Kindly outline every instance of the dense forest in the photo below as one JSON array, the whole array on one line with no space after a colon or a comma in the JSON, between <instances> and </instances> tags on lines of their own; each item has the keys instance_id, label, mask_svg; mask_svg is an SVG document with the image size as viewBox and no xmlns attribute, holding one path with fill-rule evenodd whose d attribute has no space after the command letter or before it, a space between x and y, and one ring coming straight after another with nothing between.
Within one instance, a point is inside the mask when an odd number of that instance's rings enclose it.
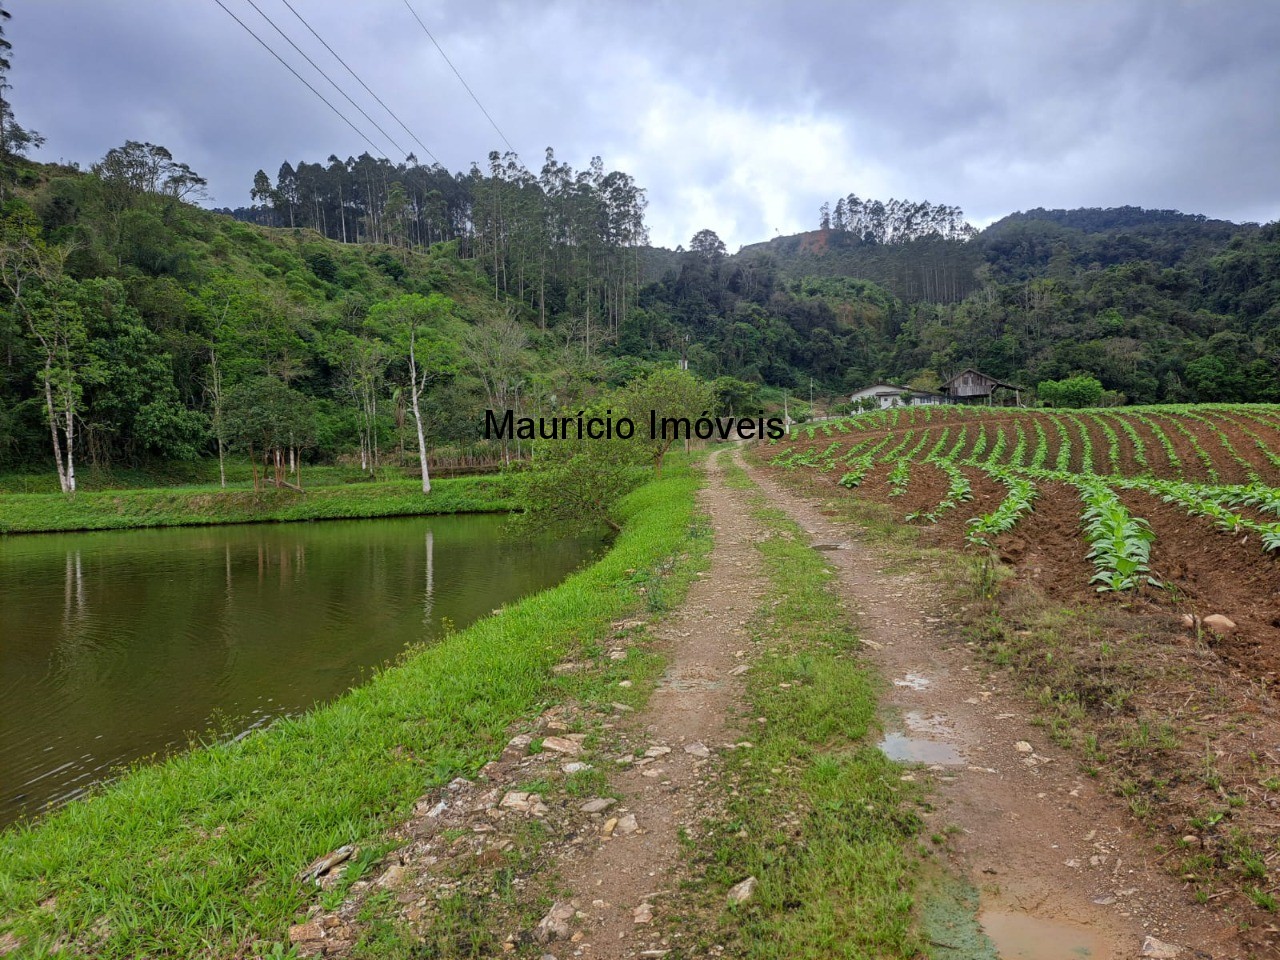
<instances>
[{"instance_id":1,"label":"dense forest","mask_svg":"<svg viewBox=\"0 0 1280 960\"><path fill-rule=\"evenodd\" d=\"M76 467L152 467L248 455L283 479L301 458L350 462L372 472L386 465L521 453L480 443L484 409L508 407L523 415L569 410L657 365L683 363L715 385L721 412L753 413L785 394L833 400L877 378L930 387L969 364L1025 387L1086 373L1102 382L1108 402L1280 400L1280 224L1244 225L1143 208L1025 211L976 232L953 205L844 196L819 212L819 230L730 251L710 228L674 251L648 246L645 193L630 176L594 160L582 171L558 161L550 149L537 173L511 154L490 153L488 167L462 172L369 156L282 163L274 179L261 170L245 185L253 206L218 212L200 208L205 179L162 146L128 140L86 168L36 164L22 155L41 138L18 124L8 96L0 96L0 469L57 471L63 489L74 490ZM9 50L0 49L0 94Z\"/></svg>"}]
</instances>

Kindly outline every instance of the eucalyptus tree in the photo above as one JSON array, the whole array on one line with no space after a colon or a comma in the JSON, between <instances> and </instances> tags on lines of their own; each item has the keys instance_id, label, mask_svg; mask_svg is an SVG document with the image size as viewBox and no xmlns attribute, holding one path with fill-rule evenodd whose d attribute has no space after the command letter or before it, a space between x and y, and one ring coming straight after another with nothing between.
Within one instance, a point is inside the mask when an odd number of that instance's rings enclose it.
<instances>
[{"instance_id":1,"label":"eucalyptus tree","mask_svg":"<svg viewBox=\"0 0 1280 960\"><path fill-rule=\"evenodd\" d=\"M428 387L455 372L458 367L457 345L459 334L454 301L440 294L433 293L427 296L411 293L377 304L371 309L367 325L369 329L397 347L407 366L406 384L409 394L409 407L414 419L421 472L423 494L429 493L431 489L425 423L422 405Z\"/></svg>"},{"instance_id":2,"label":"eucalyptus tree","mask_svg":"<svg viewBox=\"0 0 1280 960\"><path fill-rule=\"evenodd\" d=\"M13 311L18 314L37 349L38 377L43 394L46 418L61 491L69 496L75 493L75 436L76 420L85 378L93 375L87 356L87 333L78 304L72 295L73 282L62 276L66 250L45 244L35 219L27 210L17 210L0 223L0 282L4 285Z\"/></svg>"}]
</instances>

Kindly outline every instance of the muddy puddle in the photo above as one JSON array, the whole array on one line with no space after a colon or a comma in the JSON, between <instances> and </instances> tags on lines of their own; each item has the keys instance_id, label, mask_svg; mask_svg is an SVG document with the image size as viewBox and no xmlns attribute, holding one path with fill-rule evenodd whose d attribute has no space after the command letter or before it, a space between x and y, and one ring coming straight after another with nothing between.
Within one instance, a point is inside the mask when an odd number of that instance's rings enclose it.
<instances>
[{"instance_id":1,"label":"muddy puddle","mask_svg":"<svg viewBox=\"0 0 1280 960\"><path fill-rule=\"evenodd\" d=\"M901 678L896 678L892 681L895 686L907 688L916 691L922 691L928 688L930 684L930 680L926 677L915 673L909 673Z\"/></svg>"},{"instance_id":2,"label":"muddy puddle","mask_svg":"<svg viewBox=\"0 0 1280 960\"><path fill-rule=\"evenodd\" d=\"M1087 926L1064 920L1047 920L1012 910L992 908L982 910L977 917L981 930L994 945L999 960L1119 960L1123 955L1112 941L1098 931Z\"/></svg>"},{"instance_id":3,"label":"muddy puddle","mask_svg":"<svg viewBox=\"0 0 1280 960\"><path fill-rule=\"evenodd\" d=\"M948 740L951 734L950 725L945 717L935 714L927 714L922 711L909 711L902 717L905 730L887 731L878 744L879 749L888 757L897 762L935 765L964 765L967 761L956 745Z\"/></svg>"}]
</instances>

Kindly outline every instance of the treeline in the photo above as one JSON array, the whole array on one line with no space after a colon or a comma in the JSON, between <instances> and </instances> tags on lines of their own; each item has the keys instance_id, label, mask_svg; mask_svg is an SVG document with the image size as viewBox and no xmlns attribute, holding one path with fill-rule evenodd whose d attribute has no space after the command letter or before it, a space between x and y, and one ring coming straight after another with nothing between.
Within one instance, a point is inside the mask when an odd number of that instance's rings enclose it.
<instances>
[{"instance_id":1,"label":"treeline","mask_svg":"<svg viewBox=\"0 0 1280 960\"><path fill-rule=\"evenodd\" d=\"M863 243L874 244L904 243L928 237L964 241L976 236L977 231L964 220L963 211L957 206L893 199L886 202L859 198L854 192L838 199L833 208L828 202L821 205L819 229L850 234Z\"/></svg>"},{"instance_id":2,"label":"treeline","mask_svg":"<svg viewBox=\"0 0 1280 960\"><path fill-rule=\"evenodd\" d=\"M516 228L520 212L505 174L492 184L473 184L472 216L501 221L420 253L410 244L332 242L307 227L270 231L208 212L188 203L204 180L161 146L129 141L86 170L33 164L16 157L10 195L0 212L0 466L56 468L64 490L74 490L76 468L168 465L235 453L264 466L277 483L294 483L300 460L348 461L373 472L391 465L417 465L424 451L437 460L519 457L520 448L478 442L483 412L489 406L539 414L574 404L645 365L616 365L607 350L610 310L591 303L591 328L547 297L546 330L538 329L538 301L517 300L521 263L528 274L535 250ZM600 298L624 282L609 258L581 240L560 224L561 248L545 250L546 288ZM619 185L597 166L579 177L584 205ZM625 282L634 290L637 280L628 264Z\"/></svg>"},{"instance_id":3,"label":"treeline","mask_svg":"<svg viewBox=\"0 0 1280 960\"><path fill-rule=\"evenodd\" d=\"M533 309L543 330L552 316L572 315L588 352L607 339L616 339L619 323L633 302L640 279L639 249L647 242L644 192L627 173L606 170L598 157L583 171L557 161L550 148L538 174L528 170L515 154L490 153L487 172L474 165L468 173L452 174L439 165L423 166L412 157L400 165L365 154L342 161L332 154L325 163L282 164L274 181L262 170L255 174L251 196L259 206L225 211L238 218L266 225L310 228L339 243L374 243L419 250L441 241L458 241L459 253L483 263L498 291Z\"/></svg>"}]
</instances>

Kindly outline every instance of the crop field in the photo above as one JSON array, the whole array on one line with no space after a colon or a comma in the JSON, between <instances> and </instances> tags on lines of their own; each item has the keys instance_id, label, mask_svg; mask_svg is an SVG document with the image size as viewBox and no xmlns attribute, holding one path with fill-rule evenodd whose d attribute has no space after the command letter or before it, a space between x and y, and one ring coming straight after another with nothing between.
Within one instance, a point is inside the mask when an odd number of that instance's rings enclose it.
<instances>
[{"instance_id":1,"label":"crop field","mask_svg":"<svg viewBox=\"0 0 1280 960\"><path fill-rule=\"evenodd\" d=\"M1257 679L1280 680L1280 405L1172 405L1075 411L1040 411L962 406L900 408L806 425L766 449L772 466L810 472L856 495L886 504L898 520L925 528L926 541L994 553L1053 596L1203 617L1222 614L1235 623L1213 638L1219 653Z\"/></svg>"}]
</instances>

